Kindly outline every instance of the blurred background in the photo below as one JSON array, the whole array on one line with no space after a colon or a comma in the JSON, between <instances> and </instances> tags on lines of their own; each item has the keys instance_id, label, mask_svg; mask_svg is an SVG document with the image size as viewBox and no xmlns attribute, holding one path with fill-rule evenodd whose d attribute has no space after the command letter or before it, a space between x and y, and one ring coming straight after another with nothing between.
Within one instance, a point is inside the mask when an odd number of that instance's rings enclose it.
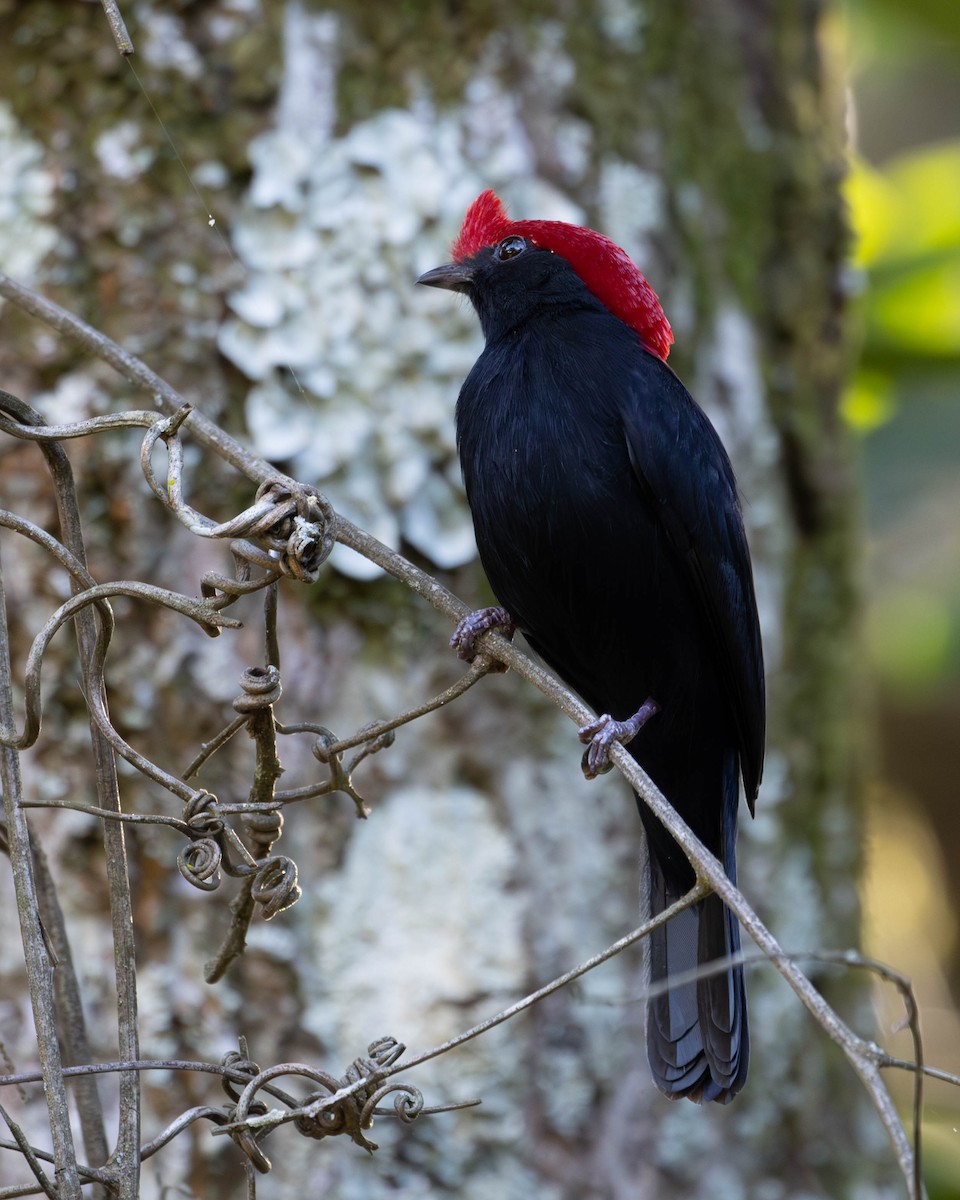
<instances>
[{"instance_id":1,"label":"blurred background","mask_svg":"<svg viewBox=\"0 0 960 1200\"><path fill-rule=\"evenodd\" d=\"M928 1059L950 1071L960 1072L960 938L960 821L957 808L960 771L960 9L948 0L854 0L845 11L845 34L852 80L851 126L853 163L847 189L856 236L858 360L843 408L859 439L867 531L865 632L877 711L877 771L869 786L868 852L865 884L865 946L879 958L898 965L918 987ZM933 1193L944 1197L960 1196L960 1111L957 1090L931 1082L927 1092Z\"/></svg>"}]
</instances>

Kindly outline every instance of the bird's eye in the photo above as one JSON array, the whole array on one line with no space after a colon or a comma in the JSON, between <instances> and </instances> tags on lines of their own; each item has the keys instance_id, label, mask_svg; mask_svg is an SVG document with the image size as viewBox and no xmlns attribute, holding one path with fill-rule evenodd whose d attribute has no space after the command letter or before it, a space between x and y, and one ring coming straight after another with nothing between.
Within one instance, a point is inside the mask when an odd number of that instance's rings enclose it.
<instances>
[{"instance_id":1,"label":"bird's eye","mask_svg":"<svg viewBox=\"0 0 960 1200\"><path fill-rule=\"evenodd\" d=\"M528 242L522 237L514 235L501 240L494 249L494 257L499 261L505 261L514 257L524 252L527 248Z\"/></svg>"}]
</instances>

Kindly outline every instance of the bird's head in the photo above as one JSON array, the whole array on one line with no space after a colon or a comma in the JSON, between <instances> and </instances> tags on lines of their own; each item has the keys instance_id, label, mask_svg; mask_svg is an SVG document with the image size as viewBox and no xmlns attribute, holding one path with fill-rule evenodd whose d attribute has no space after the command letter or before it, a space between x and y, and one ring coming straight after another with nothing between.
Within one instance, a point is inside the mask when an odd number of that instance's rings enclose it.
<instances>
[{"instance_id":1,"label":"bird's head","mask_svg":"<svg viewBox=\"0 0 960 1200\"><path fill-rule=\"evenodd\" d=\"M654 291L625 251L608 238L592 230L564 222L535 220L511 221L502 202L492 190L486 190L470 206L452 249L452 262L425 273L416 282L463 292L471 298L486 329L493 321L492 305L501 316L556 298L562 300L571 287L583 286L610 312L636 331L646 348L665 361L674 336Z\"/></svg>"}]
</instances>

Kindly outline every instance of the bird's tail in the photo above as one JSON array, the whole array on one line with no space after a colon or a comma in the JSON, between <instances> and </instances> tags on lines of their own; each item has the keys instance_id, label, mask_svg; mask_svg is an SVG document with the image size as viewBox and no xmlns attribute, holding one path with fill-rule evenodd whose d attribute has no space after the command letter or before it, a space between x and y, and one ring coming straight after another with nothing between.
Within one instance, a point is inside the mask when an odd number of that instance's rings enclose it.
<instances>
[{"instance_id":1,"label":"bird's tail","mask_svg":"<svg viewBox=\"0 0 960 1200\"><path fill-rule=\"evenodd\" d=\"M656 1084L670 1099L685 1097L699 1103L713 1100L726 1104L742 1089L748 1070L749 1043L743 969L738 965L716 974L679 985L649 1001L647 1017L647 1041L649 1061ZM712 894L654 931L650 939L650 973L653 984L738 953L740 944L737 918ZM654 916L679 899L683 889L668 883L654 854L649 853L650 911ZM725 839L724 866L735 882L734 830Z\"/></svg>"}]
</instances>

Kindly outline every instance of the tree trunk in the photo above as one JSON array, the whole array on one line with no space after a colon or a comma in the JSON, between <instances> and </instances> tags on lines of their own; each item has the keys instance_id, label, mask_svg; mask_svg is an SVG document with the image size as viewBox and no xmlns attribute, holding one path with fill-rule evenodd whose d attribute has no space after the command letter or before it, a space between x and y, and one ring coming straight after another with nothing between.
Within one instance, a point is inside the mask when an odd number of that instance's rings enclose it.
<instances>
[{"instance_id":1,"label":"tree trunk","mask_svg":"<svg viewBox=\"0 0 960 1200\"><path fill-rule=\"evenodd\" d=\"M517 216L570 219L596 227L627 247L658 292L677 335L670 361L715 421L738 469L755 563L770 685L770 737L757 817L740 836L741 886L789 950L847 947L858 940L860 702L855 654L857 511L847 440L836 410L843 365L842 81L829 54L831 5L797 0L606 0L599 4L293 3L257 6L214 0L184 6L122 5L137 49L132 71L114 52L100 6L8 3L0 3L0 67L20 84L0 107L19 233L6 244L7 265L143 357L200 408L296 476L320 485L339 510L437 573L470 604L486 600L453 450L453 400L480 344L472 314L411 285L419 272L443 261L468 200L494 185ZM130 832L137 887L144 1054L209 1058L245 1035L260 1065L299 1058L338 1075L384 1033L423 1050L470 1026L602 948L637 923L641 826L630 794L614 774L585 785L574 729L516 677L490 677L453 705L400 731L395 745L357 771L373 815L359 824L344 798L320 799L288 811L282 849L297 859L304 899L269 925L255 924L246 956L212 989L201 973L227 921L227 891L185 894L173 863L180 847L164 827ZM430 1105L481 1096L483 1107L402 1124L378 1118L372 1160L345 1141L308 1142L285 1126L264 1143L274 1166L259 1195L436 1196L723 1200L901 1194L881 1132L853 1074L770 968L749 970L753 1060L747 1089L730 1108L669 1105L651 1085L644 1051L641 952L634 949L496 1031L410 1074ZM283 721L318 721L342 734L437 691L457 676L445 623L398 585L341 550L315 589L282 589ZM261 661L258 607L245 603L245 630L212 642L157 611L130 607L107 666L114 713L129 739L178 771L231 715L241 670ZM99 580L135 576L193 593L204 569L225 569L225 555L174 527L139 478L132 435L71 444L89 514L91 569ZM1 380L56 422L150 402L7 306L2 310ZM49 812L34 817L90 962L110 962L93 820ZM67 650L51 668L45 730L26 785L37 795L85 794L82 769L69 758L85 727ZM237 1150L198 1131L191 1154L177 1140L145 1175L144 1189L182 1182L207 1198L238 1195ZM249 487L208 457L191 477L190 503L223 520L251 502ZM211 1083L146 1078L147 1137L192 1103L217 1103ZM32 451L4 447L4 502L49 506ZM243 746L230 746L199 777L224 800L244 800L248 783ZM24 555L12 619L22 641L33 634L43 565ZM833 1001L873 1037L859 985L813 973ZM173 813L170 801L134 775L124 781L126 808ZM316 773L308 746L286 738L280 748L290 787ZM27 1029L2 1040L21 1070L35 1060ZM90 967L87 995L101 1047L104 989ZM25 1176L11 1154L0 1156L0 1182ZM0 970L16 975L19 954L5 945Z\"/></svg>"}]
</instances>

